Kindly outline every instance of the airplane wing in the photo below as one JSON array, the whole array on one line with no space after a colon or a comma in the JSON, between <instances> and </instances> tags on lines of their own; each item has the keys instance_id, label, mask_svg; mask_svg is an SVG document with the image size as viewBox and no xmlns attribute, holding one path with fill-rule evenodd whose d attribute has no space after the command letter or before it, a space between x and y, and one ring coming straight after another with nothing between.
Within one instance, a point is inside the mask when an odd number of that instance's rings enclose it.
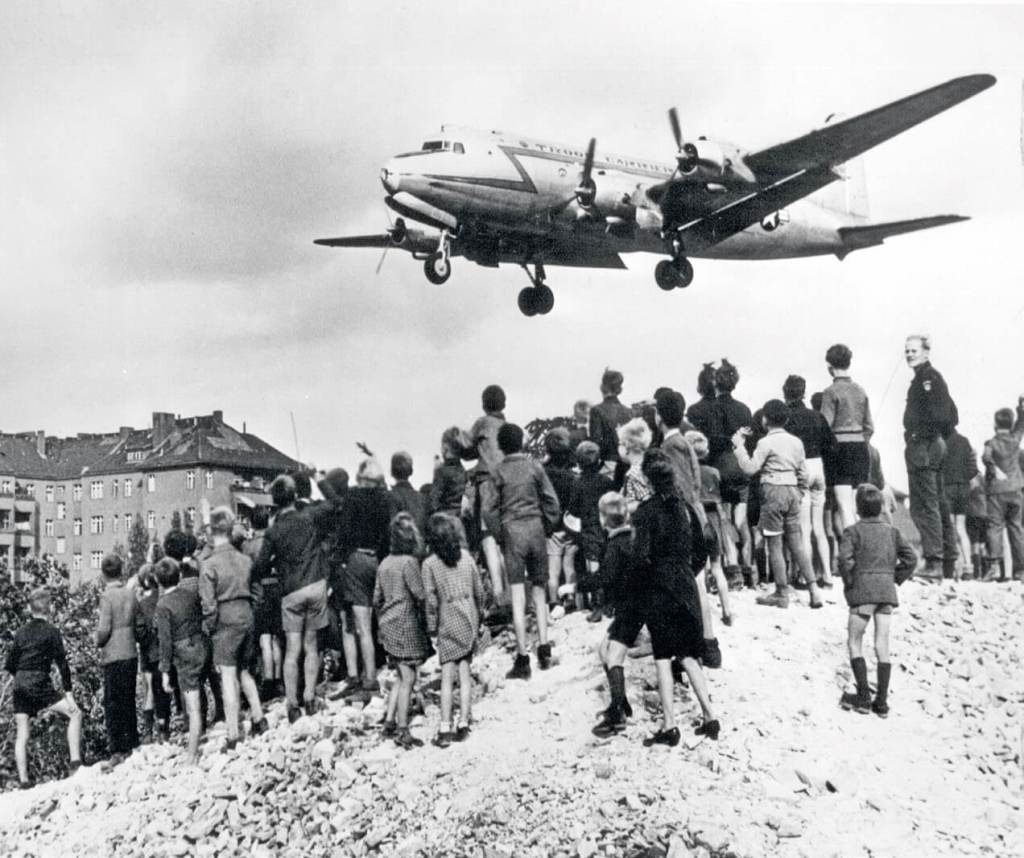
<instances>
[{"instance_id":1,"label":"airplane wing","mask_svg":"<svg viewBox=\"0 0 1024 858\"><path fill-rule=\"evenodd\" d=\"M842 163L946 110L992 86L997 80L991 75L979 74L957 78L860 115L813 131L806 135L745 156L745 163L758 175L783 175Z\"/></svg>"},{"instance_id":2,"label":"airplane wing","mask_svg":"<svg viewBox=\"0 0 1024 858\"><path fill-rule=\"evenodd\" d=\"M384 248L392 246L393 240L389 232L377 235L370 235L316 239L313 243L317 245L332 247L371 248Z\"/></svg>"},{"instance_id":3,"label":"airplane wing","mask_svg":"<svg viewBox=\"0 0 1024 858\"><path fill-rule=\"evenodd\" d=\"M724 240L757 222L765 216L811 194L840 177L834 167L991 86L996 79L989 75L974 75L956 79L793 140L746 156L745 161L764 184L757 190L725 205L710 214L679 226L678 233L687 253L697 252Z\"/></svg>"}]
</instances>

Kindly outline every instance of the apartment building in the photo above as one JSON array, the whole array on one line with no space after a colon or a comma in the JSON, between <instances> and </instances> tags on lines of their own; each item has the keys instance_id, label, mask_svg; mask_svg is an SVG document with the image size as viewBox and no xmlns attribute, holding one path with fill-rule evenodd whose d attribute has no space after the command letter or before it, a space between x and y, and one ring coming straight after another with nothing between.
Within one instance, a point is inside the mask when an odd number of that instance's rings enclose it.
<instances>
[{"instance_id":1,"label":"apartment building","mask_svg":"<svg viewBox=\"0 0 1024 858\"><path fill-rule=\"evenodd\" d=\"M244 519L254 507L271 505L265 488L276 475L296 469L300 464L244 429L240 432L224 423L221 410L209 415L185 418L155 411L150 429L121 428L114 434L81 434L72 438L47 437L44 432L0 434L0 558L5 550L9 569L16 570L27 556L51 555L69 568L73 584L97 576L103 555L119 544L126 547L133 520L139 516L153 539L162 539L176 515L186 527L198 521L203 510L227 504Z\"/></svg>"}]
</instances>

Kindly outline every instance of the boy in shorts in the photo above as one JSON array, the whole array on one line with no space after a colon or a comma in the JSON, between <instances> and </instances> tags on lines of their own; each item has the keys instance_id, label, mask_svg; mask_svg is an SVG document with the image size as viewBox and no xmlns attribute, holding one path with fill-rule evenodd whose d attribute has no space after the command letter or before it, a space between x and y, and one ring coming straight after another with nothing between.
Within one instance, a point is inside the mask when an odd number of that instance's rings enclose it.
<instances>
[{"instance_id":1,"label":"boy in shorts","mask_svg":"<svg viewBox=\"0 0 1024 858\"><path fill-rule=\"evenodd\" d=\"M844 532L840 548L839 565L844 584L845 597L850 609L848 625L848 648L851 666L856 684L856 692L843 694L840 703L844 709L865 713L872 711L884 718L888 713L887 696L891 672L889 637L892 609L898 605L896 587L911 577L917 562L916 553L895 527L882 520L882 493L871 484L861 484L855 495L856 510L860 520ZM877 683L875 700L871 699L862 644L867 623L873 618L877 661Z\"/></svg>"},{"instance_id":2,"label":"boy in shorts","mask_svg":"<svg viewBox=\"0 0 1024 858\"><path fill-rule=\"evenodd\" d=\"M172 689L170 674L172 666L176 669L179 688L184 695L188 722L188 762L197 765L199 757L199 743L203 720L200 702L201 685L206 668L208 652L208 642L202 630L202 614L198 590L179 586L181 579L179 565L173 558L166 557L157 563L154 572L163 593L157 604L154 617L159 643L159 666L165 691L170 694Z\"/></svg>"},{"instance_id":3,"label":"boy in shorts","mask_svg":"<svg viewBox=\"0 0 1024 858\"><path fill-rule=\"evenodd\" d=\"M199 589L204 621L212 639L214 666L220 672L227 728L227 750L233 750L239 741L240 693L244 694L249 705L253 736L265 732L268 726L263 714L258 689L250 671L256 659L256 645L254 605L259 602L262 594L259 579L252 575L252 560L232 545L231 537L235 522L234 515L228 507L218 507L212 511L210 524L212 549L210 556L202 562Z\"/></svg>"},{"instance_id":4,"label":"boy in shorts","mask_svg":"<svg viewBox=\"0 0 1024 858\"><path fill-rule=\"evenodd\" d=\"M785 431L790 411L782 400L769 400L762 410L762 420L766 433L758 442L752 456L748 455L744 443L751 430L742 427L732 437L734 451L741 470L750 477L758 473L760 480L760 504L759 525L766 542L769 563L776 586L775 594L757 597L756 602L760 605L788 608L789 600L786 563L783 545L784 540L808 585L811 608L821 608L823 603L803 541L800 521L802 496L808 484L808 476L803 445L799 438Z\"/></svg>"},{"instance_id":5,"label":"boy in shorts","mask_svg":"<svg viewBox=\"0 0 1024 858\"><path fill-rule=\"evenodd\" d=\"M531 672L526 630L526 586L529 581L537 620L538 636L537 658L540 669L547 669L551 663L551 647L548 641L548 610L546 586L548 577L547 538L560 521L561 510L557 495L542 466L523 452L523 430L515 424L505 423L497 432L497 444L504 458L494 465L483 499L482 515L493 533L499 533L510 587L517 652L514 664L507 677L513 679L529 679Z\"/></svg>"},{"instance_id":6,"label":"boy in shorts","mask_svg":"<svg viewBox=\"0 0 1024 858\"><path fill-rule=\"evenodd\" d=\"M5 669L13 675L13 703L16 725L15 755L20 787L27 788L31 786L28 776L27 749L31 719L42 712L53 710L68 719L67 736L72 773L82 765L80 755L82 715L72 695L71 676L61 634L49 621L51 613L51 597L48 588L40 587L30 592L28 605L31 619L16 632L6 659ZM51 680L51 669L54 664L59 668L64 696L54 689Z\"/></svg>"}]
</instances>

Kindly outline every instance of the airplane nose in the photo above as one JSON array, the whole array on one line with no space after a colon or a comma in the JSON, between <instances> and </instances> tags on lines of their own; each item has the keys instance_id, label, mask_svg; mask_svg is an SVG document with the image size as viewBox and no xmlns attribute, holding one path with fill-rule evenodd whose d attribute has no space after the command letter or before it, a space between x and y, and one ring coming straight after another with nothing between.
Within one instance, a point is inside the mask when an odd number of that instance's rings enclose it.
<instances>
[{"instance_id":1,"label":"airplane nose","mask_svg":"<svg viewBox=\"0 0 1024 858\"><path fill-rule=\"evenodd\" d=\"M398 173L394 170L392 162L388 162L381 170L380 176L383 186L389 195L393 195L398 192L400 183Z\"/></svg>"}]
</instances>

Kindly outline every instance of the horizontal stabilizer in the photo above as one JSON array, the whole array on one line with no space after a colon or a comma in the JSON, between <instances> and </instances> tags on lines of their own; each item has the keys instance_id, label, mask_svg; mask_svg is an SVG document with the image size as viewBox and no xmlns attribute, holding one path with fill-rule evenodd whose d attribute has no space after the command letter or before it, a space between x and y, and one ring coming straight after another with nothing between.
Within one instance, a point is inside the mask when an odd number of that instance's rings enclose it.
<instances>
[{"instance_id":1,"label":"horizontal stabilizer","mask_svg":"<svg viewBox=\"0 0 1024 858\"><path fill-rule=\"evenodd\" d=\"M967 220L967 216L951 215L940 215L892 222L849 227L843 227L838 230L844 244L848 248L847 252L854 250L881 244L886 238Z\"/></svg>"},{"instance_id":2,"label":"horizontal stabilizer","mask_svg":"<svg viewBox=\"0 0 1024 858\"><path fill-rule=\"evenodd\" d=\"M333 247L372 248L383 248L390 247L393 243L391 235L387 233L376 235L371 235L316 239L313 243L317 245Z\"/></svg>"}]
</instances>

